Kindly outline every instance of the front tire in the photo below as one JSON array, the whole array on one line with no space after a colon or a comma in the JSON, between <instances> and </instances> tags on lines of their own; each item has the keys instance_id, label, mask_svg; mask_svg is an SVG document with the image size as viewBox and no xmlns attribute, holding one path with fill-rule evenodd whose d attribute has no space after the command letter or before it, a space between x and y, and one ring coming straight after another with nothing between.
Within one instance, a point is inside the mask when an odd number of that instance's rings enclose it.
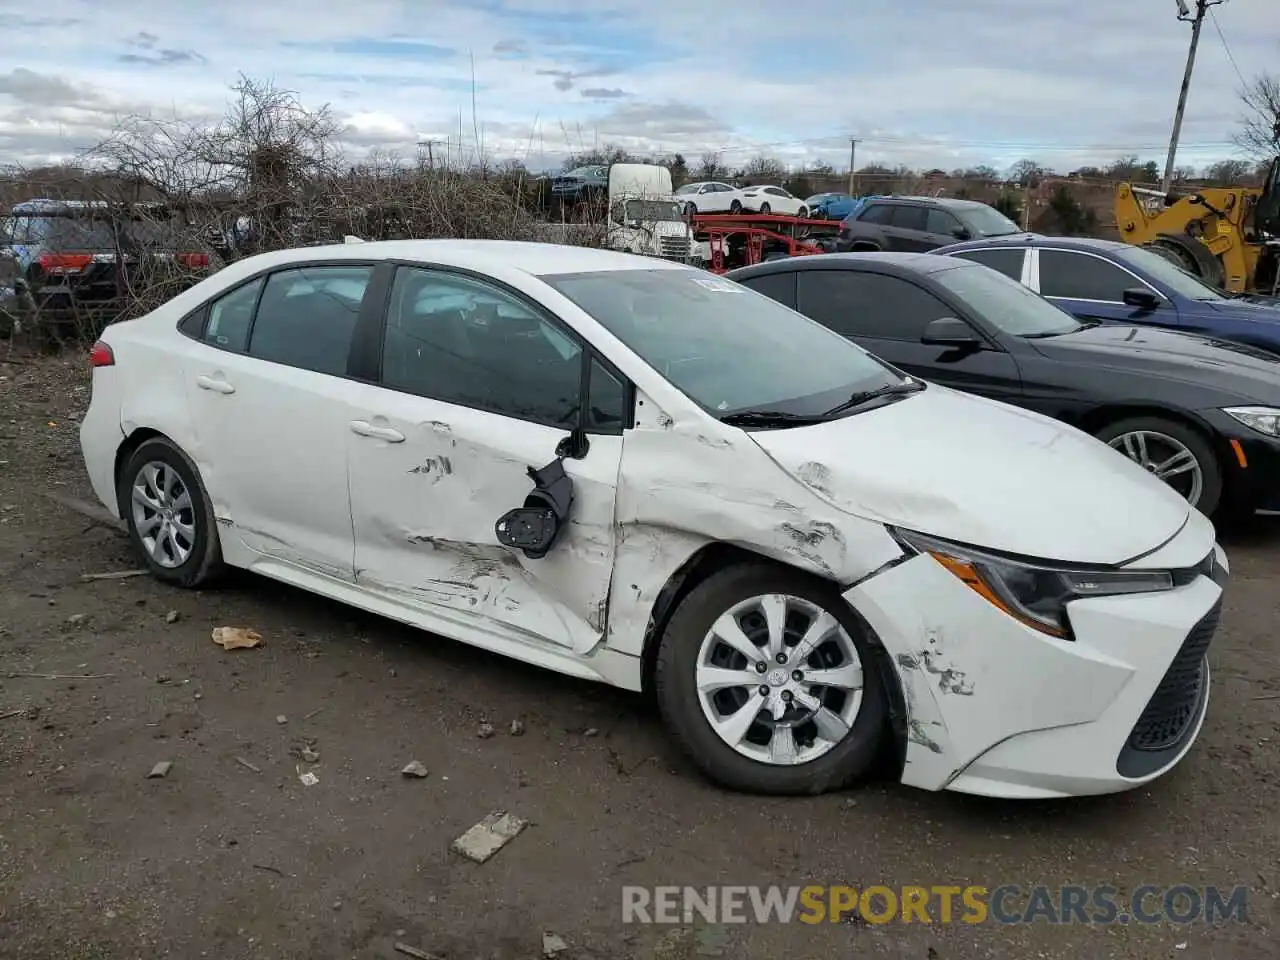
<instances>
[{"instance_id":1,"label":"front tire","mask_svg":"<svg viewBox=\"0 0 1280 960\"><path fill-rule=\"evenodd\" d=\"M814 795L837 789L865 776L875 764L887 723L887 698L875 666L874 653L864 628L834 589L800 572L761 564L745 564L722 570L695 587L678 606L661 639L653 677L662 717L681 747L708 778L722 786L742 792L781 795Z\"/></svg>"},{"instance_id":2,"label":"front tire","mask_svg":"<svg viewBox=\"0 0 1280 960\"><path fill-rule=\"evenodd\" d=\"M117 494L121 513L125 519L130 539L136 554L149 571L158 579L187 588L197 587L215 578L222 571L222 558L214 514L210 500L194 465L181 449L166 438L158 437L144 442L131 454L121 470Z\"/></svg>"},{"instance_id":3,"label":"front tire","mask_svg":"<svg viewBox=\"0 0 1280 960\"><path fill-rule=\"evenodd\" d=\"M1219 508L1223 490L1223 471L1210 443L1197 431L1187 425L1161 417L1139 417L1117 421L1102 428L1094 435L1168 484L1204 514L1211 515Z\"/></svg>"}]
</instances>

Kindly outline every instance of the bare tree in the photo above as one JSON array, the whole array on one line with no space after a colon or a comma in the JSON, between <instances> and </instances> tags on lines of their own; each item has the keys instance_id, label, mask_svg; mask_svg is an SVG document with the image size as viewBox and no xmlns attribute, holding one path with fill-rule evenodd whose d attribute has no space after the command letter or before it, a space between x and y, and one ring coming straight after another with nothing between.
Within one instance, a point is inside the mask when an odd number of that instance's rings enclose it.
<instances>
[{"instance_id":1,"label":"bare tree","mask_svg":"<svg viewBox=\"0 0 1280 960\"><path fill-rule=\"evenodd\" d=\"M1021 186L1028 187L1035 187L1041 178L1050 172L1035 160L1025 159L1017 162L1009 170L1009 180Z\"/></svg>"},{"instance_id":2,"label":"bare tree","mask_svg":"<svg viewBox=\"0 0 1280 960\"><path fill-rule=\"evenodd\" d=\"M721 180L728 176L729 172L723 161L723 156L718 152L710 151L703 154L694 172L695 180Z\"/></svg>"},{"instance_id":3,"label":"bare tree","mask_svg":"<svg viewBox=\"0 0 1280 960\"><path fill-rule=\"evenodd\" d=\"M742 176L753 183L766 183L775 184L785 179L787 171L785 167L779 160L763 155L757 155L748 162L742 172Z\"/></svg>"},{"instance_id":4,"label":"bare tree","mask_svg":"<svg viewBox=\"0 0 1280 960\"><path fill-rule=\"evenodd\" d=\"M1247 160L1233 159L1228 159L1217 162L1206 167L1204 171L1204 177L1215 185L1226 186L1238 185L1251 177L1255 165Z\"/></svg>"},{"instance_id":5,"label":"bare tree","mask_svg":"<svg viewBox=\"0 0 1280 960\"><path fill-rule=\"evenodd\" d=\"M1263 73L1241 91L1240 98L1246 109L1242 128L1234 138L1235 143L1255 159L1271 159L1280 153L1280 75Z\"/></svg>"}]
</instances>

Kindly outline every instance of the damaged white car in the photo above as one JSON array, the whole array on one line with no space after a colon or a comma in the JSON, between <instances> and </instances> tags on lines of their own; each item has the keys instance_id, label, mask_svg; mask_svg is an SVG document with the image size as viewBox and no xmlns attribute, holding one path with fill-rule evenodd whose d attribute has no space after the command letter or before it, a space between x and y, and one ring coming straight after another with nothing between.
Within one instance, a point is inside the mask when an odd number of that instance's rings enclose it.
<instances>
[{"instance_id":1,"label":"damaged white car","mask_svg":"<svg viewBox=\"0 0 1280 960\"><path fill-rule=\"evenodd\" d=\"M1049 797L1126 790L1168 771L1192 746L1208 709L1207 649L1218 620L1227 564L1208 520L1134 462L1074 428L1026 411L914 380L770 298L695 269L596 249L489 241L399 241L289 250L240 260L141 319L112 325L92 350L93 393L80 438L96 495L126 520L134 546L156 577L192 588L230 564L533 664L634 690L653 689L672 734L710 778L733 789L813 794L855 782L886 757L907 785L1009 797Z\"/></svg>"}]
</instances>

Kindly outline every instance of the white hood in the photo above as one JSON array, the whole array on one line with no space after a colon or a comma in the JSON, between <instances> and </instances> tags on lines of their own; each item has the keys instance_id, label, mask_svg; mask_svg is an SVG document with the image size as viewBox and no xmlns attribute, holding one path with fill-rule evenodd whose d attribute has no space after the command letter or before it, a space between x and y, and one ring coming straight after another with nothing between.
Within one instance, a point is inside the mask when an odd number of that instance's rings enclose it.
<instances>
[{"instance_id":1,"label":"white hood","mask_svg":"<svg viewBox=\"0 0 1280 960\"><path fill-rule=\"evenodd\" d=\"M955 541L1035 558L1068 562L1118 564L1157 548L1178 533L1191 511L1184 498L1129 459L1075 428L1035 413L931 384L925 391L886 406L824 424L792 429L754 431L750 435L783 469L847 512Z\"/></svg>"}]
</instances>

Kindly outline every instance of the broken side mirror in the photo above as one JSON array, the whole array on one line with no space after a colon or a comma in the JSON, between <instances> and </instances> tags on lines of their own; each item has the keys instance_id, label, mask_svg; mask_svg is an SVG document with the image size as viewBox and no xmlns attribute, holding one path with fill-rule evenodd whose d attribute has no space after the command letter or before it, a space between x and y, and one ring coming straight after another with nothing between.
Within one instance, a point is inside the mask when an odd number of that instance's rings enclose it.
<instances>
[{"instance_id":1,"label":"broken side mirror","mask_svg":"<svg viewBox=\"0 0 1280 960\"><path fill-rule=\"evenodd\" d=\"M563 459L583 459L589 451L590 446L587 433L580 428L575 428L559 442L555 450L556 457Z\"/></svg>"},{"instance_id":2,"label":"broken side mirror","mask_svg":"<svg viewBox=\"0 0 1280 960\"><path fill-rule=\"evenodd\" d=\"M545 556L554 545L560 533L568 525L573 496L572 479L565 473L562 460L558 458L541 469L528 468L528 473L535 486L521 508L510 510L497 521L494 530L499 543L510 548L522 550L528 559L539 559Z\"/></svg>"}]
</instances>

